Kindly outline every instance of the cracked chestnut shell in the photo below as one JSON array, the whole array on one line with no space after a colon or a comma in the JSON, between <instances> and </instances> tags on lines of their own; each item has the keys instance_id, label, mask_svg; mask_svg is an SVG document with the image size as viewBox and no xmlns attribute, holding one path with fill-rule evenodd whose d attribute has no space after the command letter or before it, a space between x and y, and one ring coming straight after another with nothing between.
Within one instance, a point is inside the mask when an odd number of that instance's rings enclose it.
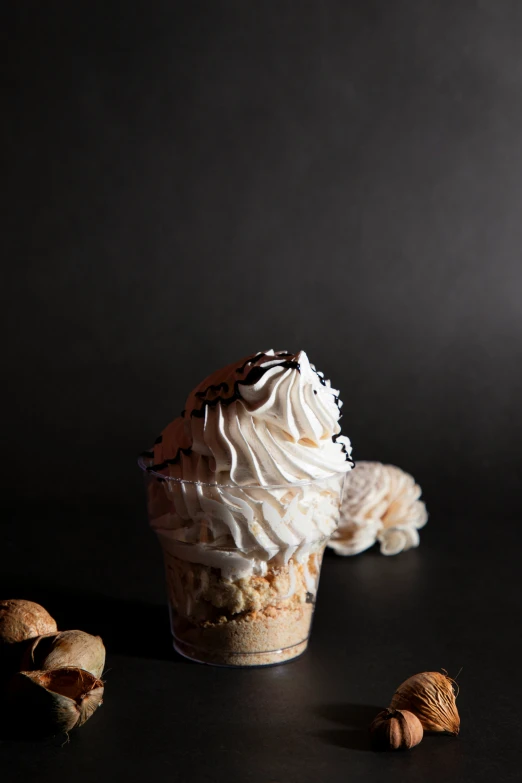
<instances>
[{"instance_id":1,"label":"cracked chestnut shell","mask_svg":"<svg viewBox=\"0 0 522 783\"><path fill-rule=\"evenodd\" d=\"M7 644L14 644L35 637L57 631L57 624L48 612L41 606L35 602L19 599L0 600L0 642Z\"/></svg>"},{"instance_id":2,"label":"cracked chestnut shell","mask_svg":"<svg viewBox=\"0 0 522 783\"><path fill-rule=\"evenodd\" d=\"M423 728L418 718L412 713L408 711L388 708L377 715L370 726L370 736L372 748L377 751L408 750L420 743L423 737Z\"/></svg>"},{"instance_id":3,"label":"cracked chestnut shell","mask_svg":"<svg viewBox=\"0 0 522 783\"><path fill-rule=\"evenodd\" d=\"M51 634L43 635L29 642L21 664L21 670L45 670L58 669L66 667L76 667L87 671L97 678L101 677L105 663L106 652L102 640L99 636L93 636L81 630L71 630Z\"/></svg>"},{"instance_id":4,"label":"cracked chestnut shell","mask_svg":"<svg viewBox=\"0 0 522 783\"><path fill-rule=\"evenodd\" d=\"M11 732L17 736L49 736L62 732L68 732L83 725L103 702L104 687L102 681L86 671L75 667L66 667L47 671L20 672L13 676L8 687L8 712Z\"/></svg>"}]
</instances>

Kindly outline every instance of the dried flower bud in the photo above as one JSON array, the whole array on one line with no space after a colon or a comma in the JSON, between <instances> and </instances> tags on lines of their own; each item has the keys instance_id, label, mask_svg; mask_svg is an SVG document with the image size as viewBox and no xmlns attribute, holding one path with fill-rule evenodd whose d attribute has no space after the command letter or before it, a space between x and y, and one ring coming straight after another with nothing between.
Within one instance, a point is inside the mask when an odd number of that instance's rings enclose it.
<instances>
[{"instance_id":1,"label":"dried flower bud","mask_svg":"<svg viewBox=\"0 0 522 783\"><path fill-rule=\"evenodd\" d=\"M17 735L48 736L63 731L67 732L84 724L103 702L103 683L91 674L79 668L68 667L46 671L20 672L13 677L9 685L8 711L11 731Z\"/></svg>"},{"instance_id":2,"label":"dried flower bud","mask_svg":"<svg viewBox=\"0 0 522 783\"><path fill-rule=\"evenodd\" d=\"M18 599L0 600L0 643L12 644L45 634L57 632L56 622L42 606L34 602Z\"/></svg>"},{"instance_id":3,"label":"dried flower bud","mask_svg":"<svg viewBox=\"0 0 522 783\"><path fill-rule=\"evenodd\" d=\"M393 696L390 707L394 709L408 710L414 713L419 719L425 731L446 732L457 735L460 728L460 719L456 705L455 682L446 674L435 672L424 672L411 677L401 684Z\"/></svg>"},{"instance_id":4,"label":"dried flower bud","mask_svg":"<svg viewBox=\"0 0 522 783\"><path fill-rule=\"evenodd\" d=\"M418 529L426 524L428 517L425 505L420 499L421 489L410 475L397 467L376 462L360 461L352 472L346 476L344 488L340 524L327 545L341 555L354 555L366 550L378 541L382 554L393 555L417 546L419 542Z\"/></svg>"},{"instance_id":5,"label":"dried flower bud","mask_svg":"<svg viewBox=\"0 0 522 783\"><path fill-rule=\"evenodd\" d=\"M22 661L22 668L26 670L47 670L68 667L76 667L88 671L95 677L101 677L105 663L105 649L102 640L99 636L94 636L79 630L71 630L38 637L30 643Z\"/></svg>"},{"instance_id":6,"label":"dried flower bud","mask_svg":"<svg viewBox=\"0 0 522 783\"><path fill-rule=\"evenodd\" d=\"M418 718L412 713L406 710L399 710L388 708L377 715L370 727L370 735L372 748L379 751L396 750L407 750L419 744L423 737L423 728Z\"/></svg>"}]
</instances>

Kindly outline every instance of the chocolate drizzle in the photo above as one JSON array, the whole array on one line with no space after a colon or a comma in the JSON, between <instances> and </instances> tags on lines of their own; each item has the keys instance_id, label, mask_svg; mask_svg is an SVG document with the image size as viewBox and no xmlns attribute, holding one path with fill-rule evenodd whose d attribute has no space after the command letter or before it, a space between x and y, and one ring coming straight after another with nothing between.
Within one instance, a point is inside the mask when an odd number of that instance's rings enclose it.
<instances>
[{"instance_id":1,"label":"chocolate drizzle","mask_svg":"<svg viewBox=\"0 0 522 783\"><path fill-rule=\"evenodd\" d=\"M268 370L275 366L290 369L295 369L300 373L300 366L298 362L286 359L275 364L270 363L270 366L255 366L251 368L245 378L236 380L233 387L233 393L229 396L217 396L212 399L205 399L209 392L229 391L229 385L225 382L218 384L212 384L205 389L195 393L195 396L202 400L201 407L190 412L190 417L203 418L207 407L215 407L219 402L226 407L241 397L239 390L240 385L251 386L258 382ZM191 447L185 448L179 447L174 457L165 460L161 463L147 467L147 471L154 472L162 470L170 465L175 464L179 461L181 454L188 456L192 451ZM253 364L263 357L272 358L271 356L261 352L245 362L241 367L236 370L236 374L241 374L249 364ZM278 352L273 358L280 358L293 355L287 352ZM153 452L145 452L141 455L148 458L153 458ZM162 438L161 434L155 443L161 443ZM182 417L187 412L183 410Z\"/></svg>"},{"instance_id":2,"label":"chocolate drizzle","mask_svg":"<svg viewBox=\"0 0 522 783\"><path fill-rule=\"evenodd\" d=\"M341 450L345 455L345 460L351 464L352 470L355 466L355 462L350 456L346 447L345 443L341 442L339 445L341 446ZM334 443L338 443L338 439L341 435L341 433L338 433L332 436L332 440Z\"/></svg>"},{"instance_id":3,"label":"chocolate drizzle","mask_svg":"<svg viewBox=\"0 0 522 783\"><path fill-rule=\"evenodd\" d=\"M204 398L210 392L214 393L222 390L227 391L229 387L227 382L223 382L215 385L211 385L204 390L195 393L195 396L199 398Z\"/></svg>"},{"instance_id":4,"label":"chocolate drizzle","mask_svg":"<svg viewBox=\"0 0 522 783\"><path fill-rule=\"evenodd\" d=\"M201 408L191 410L190 417L203 418L205 415L205 407L215 407L219 402L226 407L241 397L239 390L239 386L251 386L258 382L268 370L275 366L287 369L294 369L300 372L300 366L298 362L289 360L285 360L276 365L264 366L254 366L242 380L238 379L234 383L232 394L228 397L219 395L211 399L203 399ZM209 392L218 387L210 386L200 393L203 397ZM224 387L229 392L229 384L220 384L219 387Z\"/></svg>"},{"instance_id":5,"label":"chocolate drizzle","mask_svg":"<svg viewBox=\"0 0 522 783\"><path fill-rule=\"evenodd\" d=\"M315 372L321 384L326 387L327 384L324 378L324 374L316 369L312 364L311 369ZM334 395L334 401L340 413L339 420L342 416L340 399L339 395ZM318 394L316 390L314 390L314 394Z\"/></svg>"},{"instance_id":6,"label":"chocolate drizzle","mask_svg":"<svg viewBox=\"0 0 522 783\"><path fill-rule=\"evenodd\" d=\"M254 356L246 360L243 365L240 366L236 371L237 374L242 374L246 368L248 364L253 364L261 358L267 355L261 351Z\"/></svg>"},{"instance_id":7,"label":"chocolate drizzle","mask_svg":"<svg viewBox=\"0 0 522 783\"><path fill-rule=\"evenodd\" d=\"M345 455L345 460L351 464L352 470L355 466L355 461L351 458L349 454L345 443L341 442L339 445L341 446L341 450ZM321 384L326 387L327 385L323 373L319 371L312 365L310 365L312 370L314 371L318 378ZM334 395L334 401L339 411L339 420L343 415L341 412L341 404L339 395ZM338 433L332 436L332 440L334 443L338 443L338 439L341 435L341 433ZM317 394L316 389L313 393Z\"/></svg>"},{"instance_id":8,"label":"chocolate drizzle","mask_svg":"<svg viewBox=\"0 0 522 783\"><path fill-rule=\"evenodd\" d=\"M300 370L299 362L293 361L282 361L277 363L272 363L268 366L253 366L243 380L236 380L234 384L232 396L228 397L219 395L221 391L228 393L230 389L229 384L224 381L218 384L212 384L202 390L195 393L195 397L202 400L203 404L202 409L206 406L213 406L220 402L227 405L240 397L238 389L238 385L253 385L260 380L267 371L275 366ZM269 354L261 352L248 359L239 367L235 371L237 375L242 375L248 365L255 365L261 358L274 359L293 356L293 354L286 352L277 352L273 357ZM191 416L201 416L201 409L191 411ZM218 396L210 400L206 399L208 394L218 394Z\"/></svg>"},{"instance_id":9,"label":"chocolate drizzle","mask_svg":"<svg viewBox=\"0 0 522 783\"><path fill-rule=\"evenodd\" d=\"M295 356L291 353L281 351L272 355L261 352L246 360L243 365L236 369L236 375L241 375L246 369L248 365L253 365L244 379L238 379L234 382L231 396L225 396L230 390L230 385L226 382L210 385L204 389L195 393L195 397L201 400L201 407L190 411L190 417L203 418L207 407L213 408L219 403L224 406L228 406L241 397L239 386L252 386L264 376L266 372L274 367L280 367L286 369L295 369L297 373L301 371L300 364L294 359L284 358ZM159 471L178 462L182 453L187 456L192 452L191 447L179 447L174 457L165 460L161 463L147 467L147 471ZM345 444L341 443L341 448L347 459L354 467L356 463L350 458ZM324 375L311 366L323 386L327 386ZM153 452L143 452L142 456L151 460L154 456ZM272 360L263 365L255 364L264 358ZM340 412L340 403L339 396L335 394L334 399ZM337 442L340 433L331 437L333 442ZM155 445L162 442L161 434L155 441ZM209 393L217 395L211 399L206 399ZM182 410L181 418L185 416L187 410ZM220 392L226 393L222 396Z\"/></svg>"},{"instance_id":10,"label":"chocolate drizzle","mask_svg":"<svg viewBox=\"0 0 522 783\"><path fill-rule=\"evenodd\" d=\"M284 351L280 351L275 353L273 357L269 354L263 353L265 352L260 352L245 361L236 371L237 374L242 374L246 368L250 364L254 364L262 358L274 358L290 357L294 355L290 353Z\"/></svg>"},{"instance_id":11,"label":"chocolate drizzle","mask_svg":"<svg viewBox=\"0 0 522 783\"><path fill-rule=\"evenodd\" d=\"M149 466L145 469L149 472L155 472L163 470L169 466L177 463L182 453L187 457L192 452L192 448L190 447L187 448L179 447L174 457L165 460L161 463ZM144 452L142 456L148 453ZM150 457L153 458L153 452Z\"/></svg>"}]
</instances>

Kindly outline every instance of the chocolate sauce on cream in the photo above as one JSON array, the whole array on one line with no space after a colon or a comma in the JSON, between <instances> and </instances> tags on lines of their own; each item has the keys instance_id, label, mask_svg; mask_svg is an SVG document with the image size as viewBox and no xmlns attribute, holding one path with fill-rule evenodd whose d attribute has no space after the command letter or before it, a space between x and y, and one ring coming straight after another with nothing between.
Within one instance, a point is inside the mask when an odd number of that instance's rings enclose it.
<instances>
[{"instance_id":1,"label":"chocolate sauce on cream","mask_svg":"<svg viewBox=\"0 0 522 783\"><path fill-rule=\"evenodd\" d=\"M275 367L281 367L285 369L294 369L300 372L300 366L298 362L289 360L284 360L279 362L272 362L266 366L254 366L248 373L244 379L239 379L234 382L232 394L229 396L223 396L219 395L210 399L206 399L206 394L217 392L224 388L227 393L230 389L229 385L224 382L217 385L211 385L204 390L196 393L196 396L203 398L201 408L195 409L190 412L190 416L201 418L205 415L205 407L213 407L220 403L226 407L236 400L242 398L239 390L239 386L251 386L258 382L265 374L269 370ZM236 369L236 373L240 372Z\"/></svg>"},{"instance_id":2,"label":"chocolate sauce on cream","mask_svg":"<svg viewBox=\"0 0 522 783\"><path fill-rule=\"evenodd\" d=\"M291 369L301 373L300 363L294 359L295 355L285 351L274 353L268 353L260 352L248 359L234 371L236 378L233 383L225 381L215 384L211 384L205 388L194 393L196 400L196 406L188 412L188 418L205 418L207 408L214 408L219 404L223 406L228 406L243 396L240 391L240 386L252 386L259 382L268 371L274 368ZM161 463L150 465L146 470L156 472L178 463L182 454L186 456L191 455L192 447L178 447L174 456L166 459ZM341 441L339 444L347 462L353 467L355 463L351 458L345 443ZM323 374L310 365L310 367L317 376L322 386L328 386ZM340 413L342 403L338 395L334 395L333 399ZM146 459L154 459L154 452L149 451L142 454ZM337 443L341 434L332 435L332 442ZM155 444L160 444L163 440L161 435L156 439ZM184 410L180 416L186 418L188 411ZM314 394L319 393L314 388Z\"/></svg>"}]
</instances>

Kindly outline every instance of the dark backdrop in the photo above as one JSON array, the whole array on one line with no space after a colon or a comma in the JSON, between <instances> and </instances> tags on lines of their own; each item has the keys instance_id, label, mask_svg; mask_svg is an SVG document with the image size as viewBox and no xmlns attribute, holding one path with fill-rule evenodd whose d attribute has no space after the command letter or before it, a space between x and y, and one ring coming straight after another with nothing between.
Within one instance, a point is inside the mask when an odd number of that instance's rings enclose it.
<instances>
[{"instance_id":1,"label":"dark backdrop","mask_svg":"<svg viewBox=\"0 0 522 783\"><path fill-rule=\"evenodd\" d=\"M79 627L102 636L108 649L105 705L80 731L41 743L7 741L0 728L0 774L6 783L176 780L180 783L338 783L386 779L390 783L506 783L520 780L520 648L516 631L521 606L518 531L522 380L522 3L517 0L252 0L46 1L1 3L2 53L7 53L0 125L8 175L2 179L4 260L0 308L3 317L3 503L8 506L0 536L0 597L25 597L44 604L63 628ZM345 431L353 440L355 457L391 461L412 472L421 484L431 517L418 548L389 559L374 549L354 558L326 557L309 653L288 666L236 671L187 664L171 651L160 552L145 519L142 484L135 458L182 407L189 389L217 367L269 346L306 352L343 393ZM429 737L410 754L368 754L367 724L401 681L414 672L444 667L459 679L460 738Z\"/></svg>"},{"instance_id":2,"label":"dark backdrop","mask_svg":"<svg viewBox=\"0 0 522 783\"><path fill-rule=\"evenodd\" d=\"M518 504L522 334L520 295L522 232L522 5L518 2L325 1L309 2L19 2L3 6L4 48L8 51L2 125L8 172L4 182L7 285L3 286L4 346L2 362L9 398L4 407L4 500L40 508L71 504L126 508L142 499L135 457L180 409L189 390L211 370L261 348L304 350L343 393L345 433L353 439L355 457L393 462L412 472L422 484L429 510L510 514Z\"/></svg>"}]
</instances>

